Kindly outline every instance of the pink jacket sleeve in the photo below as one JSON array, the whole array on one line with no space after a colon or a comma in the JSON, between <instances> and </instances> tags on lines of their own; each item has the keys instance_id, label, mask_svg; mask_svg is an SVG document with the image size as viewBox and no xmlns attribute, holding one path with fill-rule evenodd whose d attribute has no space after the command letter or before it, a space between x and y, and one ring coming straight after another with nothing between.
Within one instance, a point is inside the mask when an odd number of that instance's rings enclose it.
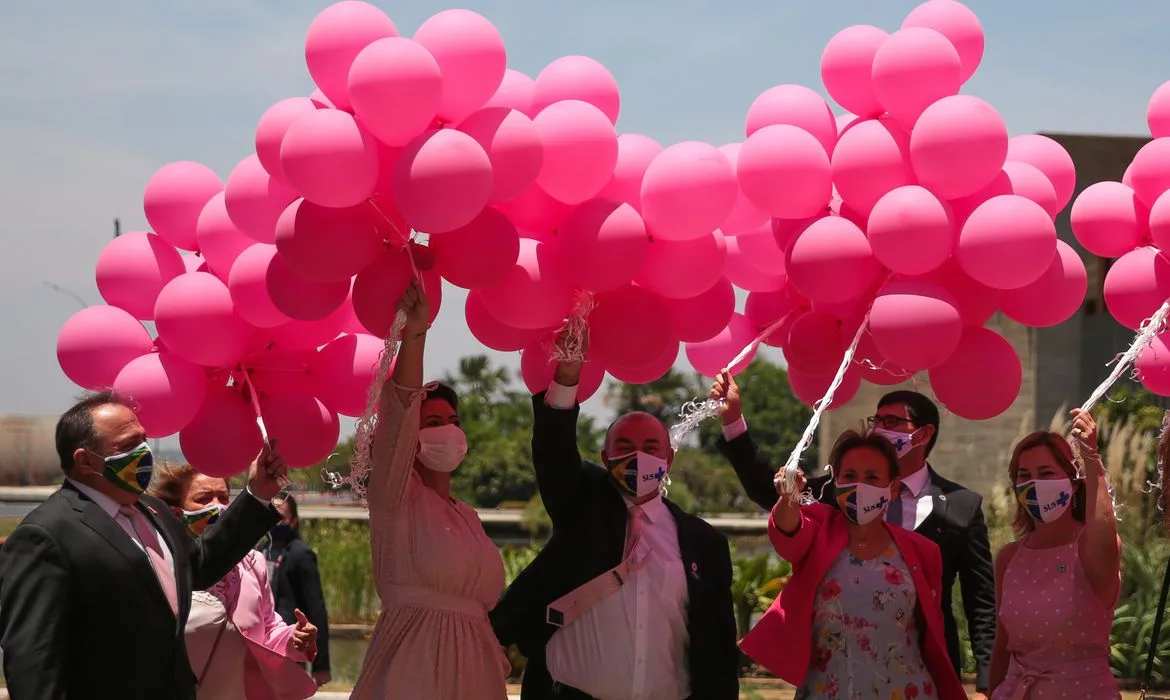
<instances>
[{"instance_id":1,"label":"pink jacket sleeve","mask_svg":"<svg viewBox=\"0 0 1170 700\"><path fill-rule=\"evenodd\" d=\"M317 650L315 645L306 651L298 651L293 645L293 633L296 626L287 624L275 611L275 605L268 579L267 567L262 554L254 550L248 556L245 570L255 577L260 597L258 614L263 622L263 644L267 649L299 663L310 662L315 658Z\"/></svg>"},{"instance_id":2,"label":"pink jacket sleeve","mask_svg":"<svg viewBox=\"0 0 1170 700\"><path fill-rule=\"evenodd\" d=\"M769 538L777 554L783 559L794 565L801 563L807 555L812 545L821 524L821 519L813 517L813 511L820 503L801 507L800 527L794 534L789 535L780 530L775 521L775 507L769 519L768 528Z\"/></svg>"}]
</instances>

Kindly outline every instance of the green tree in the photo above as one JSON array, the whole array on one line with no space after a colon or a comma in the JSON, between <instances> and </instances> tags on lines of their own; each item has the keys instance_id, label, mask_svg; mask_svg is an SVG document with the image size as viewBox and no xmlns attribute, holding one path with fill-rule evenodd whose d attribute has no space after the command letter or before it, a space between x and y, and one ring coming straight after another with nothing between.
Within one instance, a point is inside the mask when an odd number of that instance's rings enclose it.
<instances>
[{"instance_id":1,"label":"green tree","mask_svg":"<svg viewBox=\"0 0 1170 700\"><path fill-rule=\"evenodd\" d=\"M673 367L662 378L646 384L630 384L619 382L611 382L606 390L605 405L613 409L617 416L634 411L642 411L653 415L668 426L677 421L680 412L686 403L696 399L705 398L708 390L700 375L681 372Z\"/></svg>"}]
</instances>

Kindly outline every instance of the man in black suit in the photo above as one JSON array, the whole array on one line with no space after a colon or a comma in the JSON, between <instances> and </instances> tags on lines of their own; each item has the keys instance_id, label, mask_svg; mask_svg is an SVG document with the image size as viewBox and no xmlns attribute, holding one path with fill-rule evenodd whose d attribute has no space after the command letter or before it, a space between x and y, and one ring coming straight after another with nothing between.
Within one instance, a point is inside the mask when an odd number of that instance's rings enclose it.
<instances>
[{"instance_id":1,"label":"man in black suit","mask_svg":"<svg viewBox=\"0 0 1170 700\"><path fill-rule=\"evenodd\" d=\"M940 548L943 562L942 609L949 653L957 671L961 664L958 629L951 604L955 578L959 581L976 670L976 700L986 700L990 658L996 628L993 566L980 495L937 474L926 461L937 440L940 419L937 407L928 397L913 391L894 391L882 397L869 423L873 430L891 440L898 454L902 485L902 497L890 504L885 518L893 524L910 529L934 541ZM730 462L750 499L769 512L779 498L774 483L776 469L758 452L741 412L738 386L725 370L716 381L711 396L727 400L723 416L723 434L717 445ZM823 477L809 482L812 494L830 505L836 505L830 477Z\"/></svg>"},{"instance_id":2,"label":"man in black suit","mask_svg":"<svg viewBox=\"0 0 1170 700\"><path fill-rule=\"evenodd\" d=\"M183 636L193 590L212 586L243 558L278 517L268 500L278 492L285 465L268 447L251 467L247 490L201 537L193 540L166 504L142 493L149 482L153 462L146 436L133 411L108 391L84 399L63 414L56 427L56 446L66 480L62 487L25 518L4 543L0 556L0 639L4 652L4 673L11 700L72 700L84 698L135 698L195 700L197 682L189 664Z\"/></svg>"},{"instance_id":3,"label":"man in black suit","mask_svg":"<svg viewBox=\"0 0 1170 700\"><path fill-rule=\"evenodd\" d=\"M731 592L732 573L728 540L703 520L682 511L661 494L673 456L665 426L653 416L638 412L623 415L609 427L601 457L605 468L582 461L577 445L577 387L581 364L560 364L552 388L534 397L533 459L539 491L553 524L552 536L543 550L513 583L489 617L503 646L515 644L528 659L521 692L524 700L605 698L609 700L735 700L738 696L738 652Z\"/></svg>"}]
</instances>

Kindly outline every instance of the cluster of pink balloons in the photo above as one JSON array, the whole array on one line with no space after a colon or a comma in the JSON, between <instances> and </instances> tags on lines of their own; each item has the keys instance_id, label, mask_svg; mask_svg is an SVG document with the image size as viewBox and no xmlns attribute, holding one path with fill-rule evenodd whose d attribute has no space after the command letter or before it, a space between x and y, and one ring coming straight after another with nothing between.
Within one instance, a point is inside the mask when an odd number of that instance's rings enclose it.
<instances>
[{"instance_id":1,"label":"cluster of pink balloons","mask_svg":"<svg viewBox=\"0 0 1170 700\"><path fill-rule=\"evenodd\" d=\"M1098 256L1116 259L1109 267L1102 285L1106 306L1116 321L1137 331L1170 299L1170 137L1170 84L1169 80L1154 92L1148 105L1147 120L1152 139L1139 150L1125 171L1121 182L1106 181L1093 184L1081 192L1073 204L1070 214L1073 231L1079 242L1090 252ZM1170 332L1161 332L1139 351L1135 364L1144 387L1156 394L1170 397Z\"/></svg>"}]
</instances>

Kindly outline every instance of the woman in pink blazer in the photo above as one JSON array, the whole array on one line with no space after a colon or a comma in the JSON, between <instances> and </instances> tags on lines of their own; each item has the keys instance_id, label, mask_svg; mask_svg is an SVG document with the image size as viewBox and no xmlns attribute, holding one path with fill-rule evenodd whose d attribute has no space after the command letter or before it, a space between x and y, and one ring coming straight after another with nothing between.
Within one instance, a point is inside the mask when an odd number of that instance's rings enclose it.
<instances>
[{"instance_id":1,"label":"woman in pink blazer","mask_svg":"<svg viewBox=\"0 0 1170 700\"><path fill-rule=\"evenodd\" d=\"M275 611L265 556L254 550L219 582L208 591L194 591L186 631L186 645L191 666L196 675L199 700L303 700L317 693L317 686L302 665L312 661L316 653L316 629L298 609L296 627L284 623ZM163 465L155 468L149 492L170 506L195 536L214 523L228 504L229 494L226 480L197 473L188 465Z\"/></svg>"},{"instance_id":2,"label":"woman in pink blazer","mask_svg":"<svg viewBox=\"0 0 1170 700\"><path fill-rule=\"evenodd\" d=\"M883 513L900 488L897 455L883 437L848 431L840 437L831 455L838 509L819 503L801 505L795 500L807 485L801 473L793 495L783 491L769 521L769 536L778 554L793 565L793 574L770 609L740 643L744 652L775 674L798 687L797 699L965 700L966 694L948 658L941 609L941 558L936 545L917 533L886 525Z\"/></svg>"}]
</instances>

